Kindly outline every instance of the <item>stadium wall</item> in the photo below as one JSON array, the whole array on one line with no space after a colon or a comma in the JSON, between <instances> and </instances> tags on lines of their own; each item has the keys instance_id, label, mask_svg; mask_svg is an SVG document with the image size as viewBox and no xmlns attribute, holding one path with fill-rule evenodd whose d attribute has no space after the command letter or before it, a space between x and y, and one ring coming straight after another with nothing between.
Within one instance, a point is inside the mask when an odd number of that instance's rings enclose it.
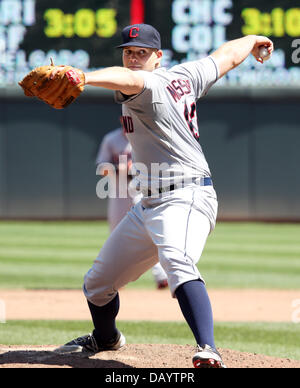
<instances>
[{"instance_id":1,"label":"stadium wall","mask_svg":"<svg viewBox=\"0 0 300 388\"><path fill-rule=\"evenodd\" d=\"M120 107L115 104L111 95L95 96L88 94L64 110L54 110L38 100L0 96L0 219L97 219L106 217L107 201L99 199L96 195L96 185L100 178L96 174L95 158L100 143L104 135L119 125ZM200 141L210 166L219 201L219 219L244 220L300 221L300 176L298 171L300 164L300 130L298 108L298 98L253 98L245 96L205 98L198 105L198 116L200 125Z\"/></svg>"}]
</instances>

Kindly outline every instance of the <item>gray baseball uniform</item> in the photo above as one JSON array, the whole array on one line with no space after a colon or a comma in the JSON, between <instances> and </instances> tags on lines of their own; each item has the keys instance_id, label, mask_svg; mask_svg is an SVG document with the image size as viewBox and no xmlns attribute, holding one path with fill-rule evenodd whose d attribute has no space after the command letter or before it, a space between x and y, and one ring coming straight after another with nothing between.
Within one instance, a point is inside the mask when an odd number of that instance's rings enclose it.
<instances>
[{"instance_id":1,"label":"gray baseball uniform","mask_svg":"<svg viewBox=\"0 0 300 388\"><path fill-rule=\"evenodd\" d=\"M87 299L96 305L102 306L110 302L115 296L119 288L136 279L159 260L167 274L171 293L175 297L175 290L182 284L190 280L202 279L196 265L201 255L208 235L215 225L217 213L217 198L210 179L210 171L198 140L199 136L196 114L196 101L204 95L218 78L218 70L213 58L209 57L201 60L178 65L169 70L161 68L151 72L140 72L145 82L144 90L138 95L127 97L116 92L116 100L123 104L123 123L133 150L133 157L137 173L136 180L144 195L144 199L134 206L113 232L102 248L97 259L85 278L84 291ZM162 166L161 172L157 170L157 163Z\"/></svg>"},{"instance_id":2,"label":"gray baseball uniform","mask_svg":"<svg viewBox=\"0 0 300 388\"><path fill-rule=\"evenodd\" d=\"M131 146L126 136L123 132L123 128L118 128L105 135L101 143L96 159L96 164L99 165L103 163L110 163L116 166L119 164L119 155L126 155L128 159L131 159ZM115 198L109 198L108 204L107 215L111 233L133 204L132 199L128 194L126 198L121 198L118 196ZM119 181L120 180L116 179L116 192L119 193Z\"/></svg>"}]
</instances>

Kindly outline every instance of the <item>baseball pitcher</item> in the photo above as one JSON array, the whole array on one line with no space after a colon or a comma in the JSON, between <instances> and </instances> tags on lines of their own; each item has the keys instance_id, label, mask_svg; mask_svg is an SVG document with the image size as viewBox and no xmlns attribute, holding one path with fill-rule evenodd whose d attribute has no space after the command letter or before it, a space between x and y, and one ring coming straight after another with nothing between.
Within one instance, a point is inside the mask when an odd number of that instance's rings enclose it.
<instances>
[{"instance_id":1,"label":"baseball pitcher","mask_svg":"<svg viewBox=\"0 0 300 388\"><path fill-rule=\"evenodd\" d=\"M116 328L116 319L119 309L119 289L140 276L159 260L167 275L171 295L177 299L183 314L195 338L197 349L192 361L196 368L225 368L224 363L214 342L213 315L204 280L196 267L208 237L215 226L218 204L209 167L199 143L201 139L197 121L196 104L220 78L240 64L251 54L262 64L261 49L263 45L271 56L274 44L266 37L253 35L227 42L206 58L177 65L168 70L160 66L162 55L160 36L157 30L145 23L125 27L122 33L123 42L119 47L122 51L123 67L112 67L87 73L81 78L76 70L67 70L68 76L75 85L81 85L83 78L85 84L114 90L116 102L122 105L123 126L132 147L136 186L143 194L142 200L133 206L106 241L92 267L86 274L83 289L88 302L94 326L93 332L65 344L59 351L65 352L84 351L93 353L105 350L119 350L125 343L125 336ZM51 78L56 81L65 71L64 66L51 70Z\"/></svg>"}]
</instances>

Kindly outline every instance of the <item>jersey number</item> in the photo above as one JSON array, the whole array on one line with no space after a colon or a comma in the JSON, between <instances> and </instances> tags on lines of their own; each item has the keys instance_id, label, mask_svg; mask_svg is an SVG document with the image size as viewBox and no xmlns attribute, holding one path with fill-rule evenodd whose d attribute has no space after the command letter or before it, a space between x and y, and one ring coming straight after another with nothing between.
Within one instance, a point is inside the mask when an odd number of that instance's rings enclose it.
<instances>
[{"instance_id":1,"label":"jersey number","mask_svg":"<svg viewBox=\"0 0 300 388\"><path fill-rule=\"evenodd\" d=\"M187 123L194 137L198 140L199 138L199 133L198 128L194 126L193 121L193 120L196 116L196 104L194 103L192 104L191 105L191 110L189 111L188 107L185 103L184 111L184 115Z\"/></svg>"}]
</instances>

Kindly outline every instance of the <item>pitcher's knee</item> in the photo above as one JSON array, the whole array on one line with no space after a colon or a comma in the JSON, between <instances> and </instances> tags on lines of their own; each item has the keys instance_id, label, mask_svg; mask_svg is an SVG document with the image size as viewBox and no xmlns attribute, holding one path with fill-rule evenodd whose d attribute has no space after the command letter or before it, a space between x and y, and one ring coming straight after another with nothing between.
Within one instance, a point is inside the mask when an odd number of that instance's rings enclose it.
<instances>
[{"instance_id":1,"label":"pitcher's knee","mask_svg":"<svg viewBox=\"0 0 300 388\"><path fill-rule=\"evenodd\" d=\"M95 276L93 269L92 269L85 275L84 280L83 291L86 299L95 305L100 307L105 305L109 303L117 294L117 290L114 289L112 285L108 283L104 277Z\"/></svg>"},{"instance_id":2,"label":"pitcher's knee","mask_svg":"<svg viewBox=\"0 0 300 388\"><path fill-rule=\"evenodd\" d=\"M167 275L168 279L169 288L171 293L174 298L175 296L175 291L180 285L189 281L198 279L203 280L201 275L197 267L190 258L185 257L180 251L172 249L174 250L164 250L160 255L160 262Z\"/></svg>"}]
</instances>

